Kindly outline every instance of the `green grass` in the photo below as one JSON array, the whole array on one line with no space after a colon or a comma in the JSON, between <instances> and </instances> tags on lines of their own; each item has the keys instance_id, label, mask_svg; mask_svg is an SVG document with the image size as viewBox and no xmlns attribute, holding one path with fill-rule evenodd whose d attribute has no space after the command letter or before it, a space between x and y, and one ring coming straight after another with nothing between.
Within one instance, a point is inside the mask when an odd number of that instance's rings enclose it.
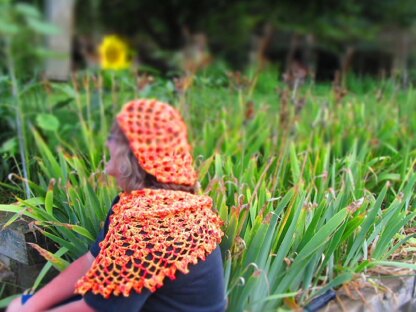
<instances>
[{"instance_id":1,"label":"green grass","mask_svg":"<svg viewBox=\"0 0 416 312\"><path fill-rule=\"evenodd\" d=\"M413 258L392 263L391 258L412 237L405 230L414 227L416 214L414 192L416 151L415 147L416 115L416 90L401 90L391 81L362 81L350 78L348 94L342 99L337 101L331 86L307 83L294 93L277 80L277 74L270 70L248 78L253 84L240 87L229 81L225 73L208 71L197 76L193 86L185 93L176 93L173 83L157 77L154 84L142 90L137 89L134 79L125 73L117 77L105 76L102 84L87 73L80 77L75 84L51 85L49 90L37 83L21 95L26 149L29 156L30 198L16 198L17 204L0 204L0 211L16 212L8 224L13 222L23 214L33 219L41 232L62 247L55 257L57 265L60 257L70 261L85 252L95 236L117 190L113 181L102 174L106 152L104 143L113 119L124 102L139 96L153 97L170 102L179 108L189 126L189 134L194 147L195 162L199 172L202 192L209 194L225 223L222 250L230 311L267 311L284 305L284 298L289 298L298 305L305 305L315 296L349 281L375 265L396 265L416 269ZM54 115L60 124L55 131L45 128L39 120L39 114ZM15 177L16 184L2 184L8 191L19 192L22 188L20 177Z\"/></svg>"}]
</instances>

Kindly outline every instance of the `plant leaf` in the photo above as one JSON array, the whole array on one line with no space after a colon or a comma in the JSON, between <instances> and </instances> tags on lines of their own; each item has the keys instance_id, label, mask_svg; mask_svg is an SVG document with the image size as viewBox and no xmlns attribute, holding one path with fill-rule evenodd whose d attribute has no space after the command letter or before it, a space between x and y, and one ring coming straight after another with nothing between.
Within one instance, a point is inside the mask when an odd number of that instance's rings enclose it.
<instances>
[{"instance_id":1,"label":"plant leaf","mask_svg":"<svg viewBox=\"0 0 416 312\"><path fill-rule=\"evenodd\" d=\"M52 131L57 131L60 125L59 121L54 115L48 114L38 114L36 117L36 121L39 127L43 129L43 130Z\"/></svg>"},{"instance_id":2,"label":"plant leaf","mask_svg":"<svg viewBox=\"0 0 416 312\"><path fill-rule=\"evenodd\" d=\"M59 28L58 28L52 24L48 23L42 21L37 18L29 17L27 20L28 26L36 32L46 35L56 35L60 33L60 32Z\"/></svg>"}]
</instances>

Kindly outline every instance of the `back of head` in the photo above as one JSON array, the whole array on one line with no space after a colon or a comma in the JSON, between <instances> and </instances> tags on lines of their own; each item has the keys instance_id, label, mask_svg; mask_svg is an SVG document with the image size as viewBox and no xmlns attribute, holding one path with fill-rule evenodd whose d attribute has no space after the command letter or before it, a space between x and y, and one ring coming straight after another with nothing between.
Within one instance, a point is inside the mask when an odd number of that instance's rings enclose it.
<instances>
[{"instance_id":1,"label":"back of head","mask_svg":"<svg viewBox=\"0 0 416 312\"><path fill-rule=\"evenodd\" d=\"M125 192L143 188L152 188L178 190L194 193L197 175L193 167L191 148L188 142L186 125L178 112L169 105L155 100L139 99L126 104L118 115L109 139L117 141L117 154L120 172L125 182L123 186Z\"/></svg>"}]
</instances>

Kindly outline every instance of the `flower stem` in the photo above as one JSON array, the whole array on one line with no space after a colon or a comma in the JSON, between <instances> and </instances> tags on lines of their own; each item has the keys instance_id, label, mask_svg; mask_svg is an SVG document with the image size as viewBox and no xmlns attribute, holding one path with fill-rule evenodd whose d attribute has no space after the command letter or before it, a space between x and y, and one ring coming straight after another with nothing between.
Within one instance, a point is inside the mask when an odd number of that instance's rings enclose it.
<instances>
[{"instance_id":1,"label":"flower stem","mask_svg":"<svg viewBox=\"0 0 416 312\"><path fill-rule=\"evenodd\" d=\"M23 118L22 114L18 83L15 73L14 61L11 49L12 43L12 39L9 37L5 37L5 50L7 67L11 81L12 85L12 98L14 102L15 106L15 112L17 132L18 139L19 145L19 149L22 165L26 198L30 198L30 187L28 182L27 155L25 139L23 133L23 127L22 122Z\"/></svg>"}]
</instances>

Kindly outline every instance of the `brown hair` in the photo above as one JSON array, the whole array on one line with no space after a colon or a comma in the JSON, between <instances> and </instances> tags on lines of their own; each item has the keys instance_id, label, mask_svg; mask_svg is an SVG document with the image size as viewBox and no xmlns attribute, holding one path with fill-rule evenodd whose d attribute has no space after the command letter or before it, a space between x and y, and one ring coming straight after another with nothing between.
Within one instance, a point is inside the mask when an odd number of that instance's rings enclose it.
<instances>
[{"instance_id":1,"label":"brown hair","mask_svg":"<svg viewBox=\"0 0 416 312\"><path fill-rule=\"evenodd\" d=\"M130 148L128 140L120 128L117 122L114 122L108 140L113 140L117 142L117 150L114 156L115 156L119 164L119 168L122 178L125 183L123 186L125 192L129 192L135 190L144 188L159 189L163 189L183 191L191 193L195 193L196 185L189 186L185 185L162 183L157 181L156 177L146 172L140 165L137 159Z\"/></svg>"}]
</instances>

